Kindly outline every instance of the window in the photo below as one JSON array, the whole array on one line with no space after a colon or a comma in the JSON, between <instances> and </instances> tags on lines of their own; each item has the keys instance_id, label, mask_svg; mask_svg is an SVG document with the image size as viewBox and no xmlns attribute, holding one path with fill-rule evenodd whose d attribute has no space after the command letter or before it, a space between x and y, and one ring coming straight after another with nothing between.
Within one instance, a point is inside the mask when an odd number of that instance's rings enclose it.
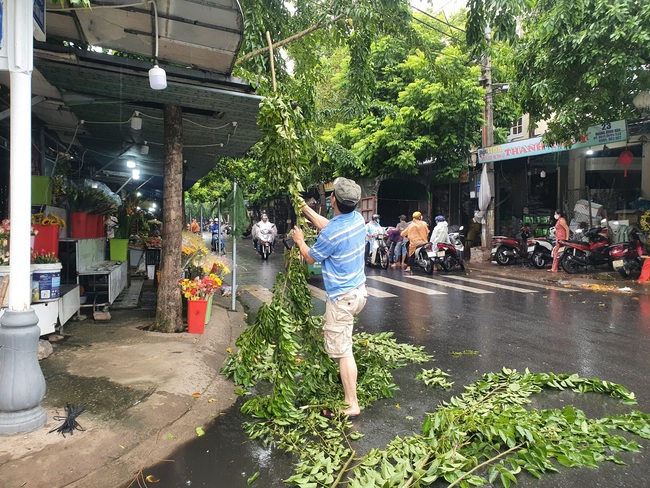
<instances>
[{"instance_id":1,"label":"window","mask_svg":"<svg viewBox=\"0 0 650 488\"><path fill-rule=\"evenodd\" d=\"M520 117L520 118L514 121L510 130L510 134L514 136L521 135L523 132L523 117Z\"/></svg>"}]
</instances>

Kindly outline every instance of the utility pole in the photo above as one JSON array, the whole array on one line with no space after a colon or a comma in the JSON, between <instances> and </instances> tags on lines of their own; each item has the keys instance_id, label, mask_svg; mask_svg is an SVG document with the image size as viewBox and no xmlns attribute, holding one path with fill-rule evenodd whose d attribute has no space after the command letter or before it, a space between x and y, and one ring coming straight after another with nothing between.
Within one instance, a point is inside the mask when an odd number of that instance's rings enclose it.
<instances>
[{"instance_id":1,"label":"utility pole","mask_svg":"<svg viewBox=\"0 0 650 488\"><path fill-rule=\"evenodd\" d=\"M491 30L489 26L486 26L484 33L487 46L482 65L482 80L486 89L485 98L485 105L484 112L485 124L483 132L483 147L488 148L492 146L494 142L493 101L493 92L491 67L491 55L490 51L491 39ZM485 217L486 223L483 234L484 242L484 247L489 247L494 234L495 224L495 193L494 162L486 163L489 183L492 193L492 198Z\"/></svg>"}]
</instances>

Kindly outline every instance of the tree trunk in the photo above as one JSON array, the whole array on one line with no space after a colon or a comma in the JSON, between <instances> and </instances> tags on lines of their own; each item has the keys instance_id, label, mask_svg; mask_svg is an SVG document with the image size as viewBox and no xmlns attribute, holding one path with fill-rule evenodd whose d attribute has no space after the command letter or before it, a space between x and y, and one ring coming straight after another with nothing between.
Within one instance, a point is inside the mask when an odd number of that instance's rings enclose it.
<instances>
[{"instance_id":1,"label":"tree trunk","mask_svg":"<svg viewBox=\"0 0 650 488\"><path fill-rule=\"evenodd\" d=\"M183 167L182 124L182 110L180 106L172 105L164 105L164 142L165 152L164 171L162 245L161 256L161 276L157 296L157 305L155 322L150 329L162 332L178 332L183 328L180 287L178 283L181 271L181 256L183 221Z\"/></svg>"}]
</instances>

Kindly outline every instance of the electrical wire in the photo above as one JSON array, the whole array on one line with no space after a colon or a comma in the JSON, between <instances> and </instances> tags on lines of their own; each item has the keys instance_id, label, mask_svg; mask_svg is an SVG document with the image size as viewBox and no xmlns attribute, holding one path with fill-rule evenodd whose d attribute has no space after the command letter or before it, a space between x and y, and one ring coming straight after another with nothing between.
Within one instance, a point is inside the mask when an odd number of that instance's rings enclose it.
<instances>
[{"instance_id":1,"label":"electrical wire","mask_svg":"<svg viewBox=\"0 0 650 488\"><path fill-rule=\"evenodd\" d=\"M447 26L448 27L459 31L465 33L466 31L451 24L447 22L443 21L427 12L420 9L412 5L411 4L411 8Z\"/></svg>"}]
</instances>

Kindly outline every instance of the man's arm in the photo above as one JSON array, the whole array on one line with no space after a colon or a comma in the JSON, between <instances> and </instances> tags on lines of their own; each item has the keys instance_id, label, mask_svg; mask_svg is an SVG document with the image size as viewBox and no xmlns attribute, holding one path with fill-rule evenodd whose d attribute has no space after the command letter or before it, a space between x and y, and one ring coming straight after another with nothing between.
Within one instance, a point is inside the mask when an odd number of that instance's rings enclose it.
<instances>
[{"instance_id":1,"label":"man's arm","mask_svg":"<svg viewBox=\"0 0 650 488\"><path fill-rule=\"evenodd\" d=\"M304 260L309 264L313 264L316 262L310 254L309 252L310 248L304 241L304 234L302 230L298 226L294 226L292 237L296 246L298 246L300 253Z\"/></svg>"},{"instance_id":2,"label":"man's arm","mask_svg":"<svg viewBox=\"0 0 650 488\"><path fill-rule=\"evenodd\" d=\"M322 230L329 222L329 221L326 217L322 216L316 212L310 207L305 204L301 207L301 211L305 216L305 217L309 219L318 230Z\"/></svg>"}]
</instances>

